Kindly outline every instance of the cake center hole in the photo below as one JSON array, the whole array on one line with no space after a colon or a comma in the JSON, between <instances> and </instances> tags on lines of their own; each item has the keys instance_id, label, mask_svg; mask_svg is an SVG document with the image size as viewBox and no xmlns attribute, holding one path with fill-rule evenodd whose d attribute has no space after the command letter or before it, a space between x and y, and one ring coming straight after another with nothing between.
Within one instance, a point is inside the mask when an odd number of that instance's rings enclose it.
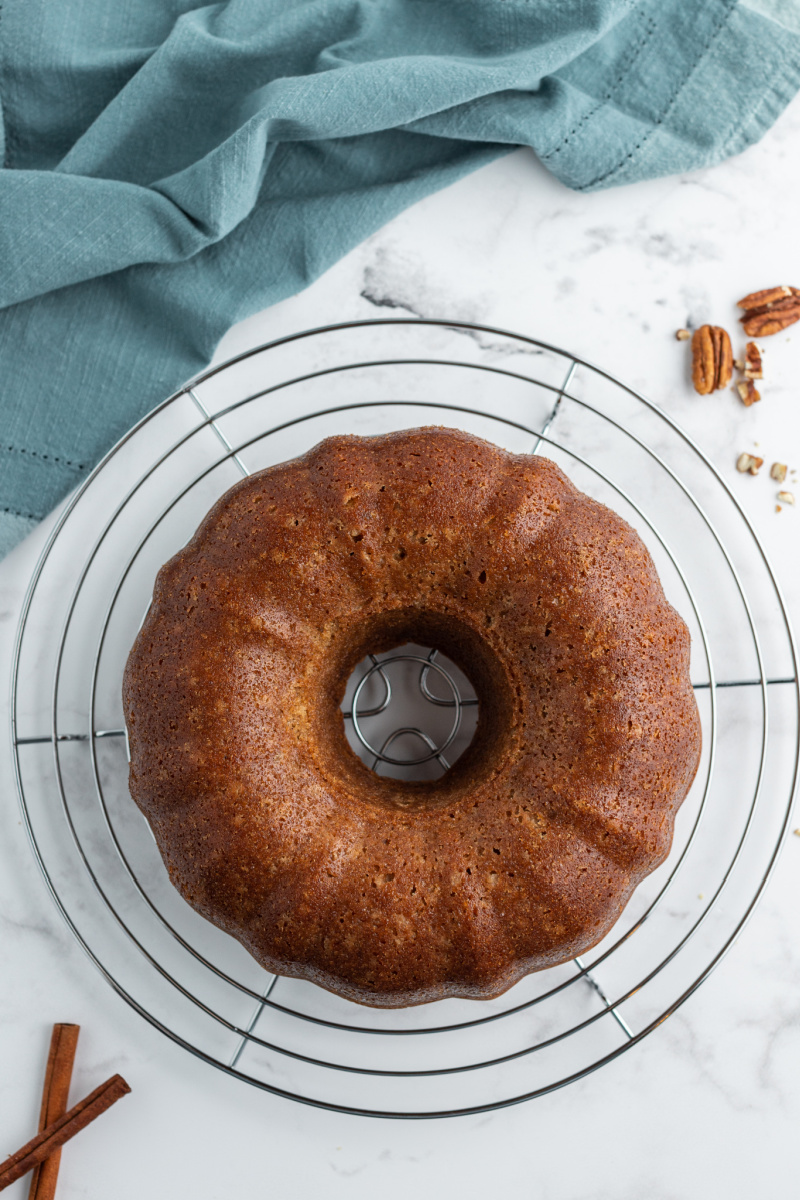
<instances>
[{"instance_id":1,"label":"cake center hole","mask_svg":"<svg viewBox=\"0 0 800 1200\"><path fill-rule=\"evenodd\" d=\"M367 655L357 666L349 678L342 707L346 736L351 747L367 766L381 775L404 780L432 780L438 778L458 760L472 742L478 721L478 701L469 679L453 662L435 648L410 643L378 655Z\"/></svg>"}]
</instances>

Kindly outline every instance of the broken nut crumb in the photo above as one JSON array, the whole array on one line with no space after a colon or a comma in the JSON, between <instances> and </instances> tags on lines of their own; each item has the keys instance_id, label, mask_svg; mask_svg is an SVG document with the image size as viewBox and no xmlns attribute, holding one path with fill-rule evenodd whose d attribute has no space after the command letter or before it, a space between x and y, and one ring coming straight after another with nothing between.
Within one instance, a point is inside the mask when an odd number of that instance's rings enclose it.
<instances>
[{"instance_id":1,"label":"broken nut crumb","mask_svg":"<svg viewBox=\"0 0 800 1200\"><path fill-rule=\"evenodd\" d=\"M744 452L739 455L736 464L737 470L742 473L748 473L752 475L757 475L764 461L764 459Z\"/></svg>"},{"instance_id":2,"label":"broken nut crumb","mask_svg":"<svg viewBox=\"0 0 800 1200\"><path fill-rule=\"evenodd\" d=\"M777 482L782 483L785 481L787 472L787 465L782 463L774 462L770 469L770 477Z\"/></svg>"},{"instance_id":3,"label":"broken nut crumb","mask_svg":"<svg viewBox=\"0 0 800 1200\"><path fill-rule=\"evenodd\" d=\"M755 387L751 379L746 378L736 384L738 393L744 405L749 407L754 403L760 401L761 397L760 393Z\"/></svg>"},{"instance_id":4,"label":"broken nut crumb","mask_svg":"<svg viewBox=\"0 0 800 1200\"><path fill-rule=\"evenodd\" d=\"M681 341L690 340L691 335L688 329L685 328L681 328L676 331L675 336L677 340Z\"/></svg>"},{"instance_id":5,"label":"broken nut crumb","mask_svg":"<svg viewBox=\"0 0 800 1200\"><path fill-rule=\"evenodd\" d=\"M778 501L785 504L794 506L795 502L794 494L787 491L782 491L778 493Z\"/></svg>"}]
</instances>

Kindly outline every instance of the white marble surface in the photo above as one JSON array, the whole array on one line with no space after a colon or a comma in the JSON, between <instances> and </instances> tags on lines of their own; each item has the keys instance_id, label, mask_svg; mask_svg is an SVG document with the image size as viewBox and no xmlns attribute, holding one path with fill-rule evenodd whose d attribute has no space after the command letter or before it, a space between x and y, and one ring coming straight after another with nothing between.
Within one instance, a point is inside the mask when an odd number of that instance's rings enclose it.
<instances>
[{"instance_id":1,"label":"white marble surface","mask_svg":"<svg viewBox=\"0 0 800 1200\"><path fill-rule=\"evenodd\" d=\"M134 1092L65 1150L59 1194L64 1197L263 1197L484 1196L495 1193L546 1200L688 1200L790 1196L797 1191L796 1133L800 1119L800 837L790 837L765 898L733 950L695 996L638 1047L580 1083L520 1107L451 1121L406 1123L359 1119L299 1106L256 1091L211 1069L168 1041L113 994L68 934L46 893L22 831L7 735L0 752L0 938L0 1120L3 1154L16 1149L35 1129L49 1026L60 1019L83 1025L72 1097L78 1098L116 1069L128 1078ZM595 195L576 196L555 183L527 153L517 152L399 217L302 294L230 331L219 358L285 333L340 319L400 313L471 320L511 328L566 347L616 373L658 402L694 435L733 487L772 558L796 623L800 625L800 508L775 514L775 484L735 474L736 453L748 449L800 468L800 326L768 341L763 403L746 410L731 393L698 399L687 384L687 350L672 337L677 326L709 320L734 328L734 299L755 288L800 280L798 223L800 106L796 101L771 133L747 154L714 170ZM46 531L42 529L0 566L0 672L7 679L11 642L25 584ZM8 1198L28 1194L20 1182Z\"/></svg>"}]
</instances>

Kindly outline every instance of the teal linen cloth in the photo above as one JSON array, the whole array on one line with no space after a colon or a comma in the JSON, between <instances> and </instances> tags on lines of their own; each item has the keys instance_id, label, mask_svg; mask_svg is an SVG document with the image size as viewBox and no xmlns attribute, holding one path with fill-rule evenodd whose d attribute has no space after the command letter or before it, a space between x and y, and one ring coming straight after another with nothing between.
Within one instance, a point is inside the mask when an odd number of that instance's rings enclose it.
<instances>
[{"instance_id":1,"label":"teal linen cloth","mask_svg":"<svg viewBox=\"0 0 800 1200\"><path fill-rule=\"evenodd\" d=\"M236 0L203 6L182 0L2 0L0 11L0 134L4 166L0 173L0 554L4 553L66 494L131 424L207 362L230 324L299 290L404 207L519 145L529 146L569 188L589 190L709 165L757 140L800 86L800 0L344 0Z\"/></svg>"}]
</instances>

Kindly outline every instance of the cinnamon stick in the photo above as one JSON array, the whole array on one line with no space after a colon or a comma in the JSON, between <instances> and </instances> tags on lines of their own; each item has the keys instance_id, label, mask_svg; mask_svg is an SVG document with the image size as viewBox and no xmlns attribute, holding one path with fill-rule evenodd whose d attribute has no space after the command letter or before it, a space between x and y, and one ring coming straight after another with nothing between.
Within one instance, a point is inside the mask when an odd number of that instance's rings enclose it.
<instances>
[{"instance_id":1,"label":"cinnamon stick","mask_svg":"<svg viewBox=\"0 0 800 1200\"><path fill-rule=\"evenodd\" d=\"M44 1082L38 1132L42 1132L67 1111L69 1089L80 1027L74 1024L56 1024L53 1028ZM59 1146L47 1159L34 1168L28 1200L54 1200L62 1151Z\"/></svg>"},{"instance_id":2,"label":"cinnamon stick","mask_svg":"<svg viewBox=\"0 0 800 1200\"><path fill-rule=\"evenodd\" d=\"M0 1191L8 1186L52 1154L54 1150L73 1137L132 1089L120 1075L116 1074L102 1084L71 1109L47 1127L13 1155L0 1164Z\"/></svg>"}]
</instances>

